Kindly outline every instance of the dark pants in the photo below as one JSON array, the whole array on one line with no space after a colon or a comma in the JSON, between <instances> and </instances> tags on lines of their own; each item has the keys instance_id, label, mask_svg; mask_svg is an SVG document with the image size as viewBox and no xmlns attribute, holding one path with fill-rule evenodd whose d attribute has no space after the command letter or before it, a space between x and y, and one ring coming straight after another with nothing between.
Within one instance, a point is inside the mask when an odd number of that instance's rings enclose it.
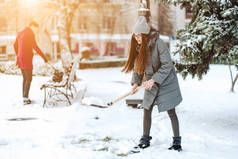
<instances>
[{"instance_id":1,"label":"dark pants","mask_svg":"<svg viewBox=\"0 0 238 159\"><path fill-rule=\"evenodd\" d=\"M24 98L28 98L30 88L32 79L32 70L28 70L22 69L21 70L23 77L23 88L22 86L23 93L22 91L23 95Z\"/></svg>"},{"instance_id":2,"label":"dark pants","mask_svg":"<svg viewBox=\"0 0 238 159\"><path fill-rule=\"evenodd\" d=\"M151 116L153 108L153 106L151 106L151 108L149 110L145 109L144 110L143 128L143 135L149 136L151 127ZM168 110L167 112L170 118L172 126L174 137L178 137L179 135L179 123L176 113L175 109L170 109L172 110Z\"/></svg>"}]
</instances>

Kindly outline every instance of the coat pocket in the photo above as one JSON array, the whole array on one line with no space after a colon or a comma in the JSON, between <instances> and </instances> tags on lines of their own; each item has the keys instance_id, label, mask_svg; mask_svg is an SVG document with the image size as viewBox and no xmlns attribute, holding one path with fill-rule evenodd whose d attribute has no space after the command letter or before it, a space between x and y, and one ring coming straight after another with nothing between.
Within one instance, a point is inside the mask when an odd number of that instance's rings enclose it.
<instances>
[{"instance_id":1,"label":"coat pocket","mask_svg":"<svg viewBox=\"0 0 238 159\"><path fill-rule=\"evenodd\" d=\"M161 87L166 87L166 86L171 84L175 81L176 75L175 75L173 70L171 70L171 71L167 77L161 85Z\"/></svg>"}]
</instances>

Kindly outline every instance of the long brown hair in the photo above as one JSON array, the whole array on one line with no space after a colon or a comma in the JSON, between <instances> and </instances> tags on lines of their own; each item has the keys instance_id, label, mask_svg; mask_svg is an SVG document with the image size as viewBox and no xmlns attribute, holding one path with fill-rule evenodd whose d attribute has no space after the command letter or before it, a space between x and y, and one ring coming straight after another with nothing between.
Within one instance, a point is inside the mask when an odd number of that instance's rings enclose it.
<instances>
[{"instance_id":1,"label":"long brown hair","mask_svg":"<svg viewBox=\"0 0 238 159\"><path fill-rule=\"evenodd\" d=\"M126 72L126 73L130 72L134 69L139 75L143 74L144 71L146 66L147 56L146 50L147 50L148 35L144 34L142 34L142 42L139 47L139 53L136 48L138 44L134 36L131 37L130 47L129 56L127 61L122 71L122 72Z\"/></svg>"}]
</instances>

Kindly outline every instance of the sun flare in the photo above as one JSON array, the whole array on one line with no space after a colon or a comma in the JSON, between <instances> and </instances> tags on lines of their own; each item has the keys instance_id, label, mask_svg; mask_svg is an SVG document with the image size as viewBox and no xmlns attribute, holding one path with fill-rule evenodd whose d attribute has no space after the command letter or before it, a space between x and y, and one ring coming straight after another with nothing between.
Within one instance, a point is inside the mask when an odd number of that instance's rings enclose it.
<instances>
[{"instance_id":1,"label":"sun flare","mask_svg":"<svg viewBox=\"0 0 238 159\"><path fill-rule=\"evenodd\" d=\"M25 5L26 6L32 6L36 5L41 1L39 0L21 0L21 3Z\"/></svg>"}]
</instances>

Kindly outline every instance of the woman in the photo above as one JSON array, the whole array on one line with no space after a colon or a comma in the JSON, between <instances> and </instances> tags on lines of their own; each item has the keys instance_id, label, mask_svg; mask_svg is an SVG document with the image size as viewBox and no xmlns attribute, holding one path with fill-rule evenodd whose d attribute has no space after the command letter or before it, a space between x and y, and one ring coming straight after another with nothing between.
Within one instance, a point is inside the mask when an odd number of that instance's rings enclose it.
<instances>
[{"instance_id":1,"label":"woman","mask_svg":"<svg viewBox=\"0 0 238 159\"><path fill-rule=\"evenodd\" d=\"M182 150L181 143L181 137L179 131L179 122L175 111L175 107L183 100L181 95L177 77L168 49L166 45L159 37L159 33L155 30L151 29L144 16L139 16L139 17L133 29L133 35L131 39L131 45L128 60L122 71L127 73L133 71L132 81L131 82L133 86L132 90L132 94L136 93L136 88L142 84L143 75L146 80L144 83L145 89L143 103L144 112L143 127L143 134L137 147L137 149L142 148L142 149L146 148L150 146L150 140L153 138L150 136L151 120L151 114L155 103L158 107L159 112L167 111L171 121L174 136L173 139L173 143L169 150L175 150L180 151Z\"/></svg>"}]
</instances>

